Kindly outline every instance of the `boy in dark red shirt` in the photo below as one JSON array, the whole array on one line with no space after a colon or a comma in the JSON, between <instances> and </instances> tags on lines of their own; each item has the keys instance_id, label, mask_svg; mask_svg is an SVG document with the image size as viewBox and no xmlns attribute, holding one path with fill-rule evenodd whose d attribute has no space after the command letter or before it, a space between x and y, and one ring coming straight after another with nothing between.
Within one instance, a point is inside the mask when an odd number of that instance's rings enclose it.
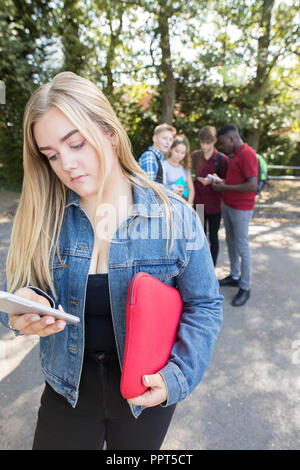
<instances>
[{"instance_id":1,"label":"boy in dark red shirt","mask_svg":"<svg viewBox=\"0 0 300 470\"><path fill-rule=\"evenodd\" d=\"M258 161L255 151L249 146L241 140L237 127L230 124L221 128L217 135L222 149L227 155L231 155L226 176L225 182L217 183L213 183L212 188L216 191L222 191L224 203L222 212L226 234L226 241L230 260L231 274L220 281L220 286L239 286L239 291L232 301L232 305L237 306L244 305L250 296L251 264L251 256L248 235L248 230L254 207L258 176Z\"/></svg>"},{"instance_id":2,"label":"boy in dark red shirt","mask_svg":"<svg viewBox=\"0 0 300 470\"><path fill-rule=\"evenodd\" d=\"M217 151L215 147L217 140L217 135L215 127L211 126L204 126L199 132L200 150L192 152L191 156L195 172L195 182L194 180L195 193L194 204L195 208L200 204L204 204L204 230L209 239L211 253L214 265L216 266L217 258L219 250L219 244L218 233L221 219L222 193L213 191L212 186L212 180L206 177L210 174L217 174L221 179L225 179L228 165L228 160L227 156Z\"/></svg>"}]
</instances>

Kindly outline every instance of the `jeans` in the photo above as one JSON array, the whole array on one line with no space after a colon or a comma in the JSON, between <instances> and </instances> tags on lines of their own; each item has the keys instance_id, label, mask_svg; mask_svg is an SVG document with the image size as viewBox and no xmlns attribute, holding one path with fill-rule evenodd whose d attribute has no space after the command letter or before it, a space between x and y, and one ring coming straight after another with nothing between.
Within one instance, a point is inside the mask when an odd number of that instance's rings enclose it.
<instances>
[{"instance_id":1,"label":"jeans","mask_svg":"<svg viewBox=\"0 0 300 470\"><path fill-rule=\"evenodd\" d=\"M156 450L160 448L165 436L174 412L176 405L165 407L157 406L145 409L139 418L135 418L132 414L126 400L120 395L120 367L116 356L105 355L100 361L95 355L85 360L81 377L79 399L75 409L70 405L65 397L54 391L47 381L41 400L41 404L38 414L38 420L34 438L33 450L102 450L105 441L107 450Z\"/></svg>"},{"instance_id":2,"label":"jeans","mask_svg":"<svg viewBox=\"0 0 300 470\"><path fill-rule=\"evenodd\" d=\"M239 287L246 290L250 290L251 274L251 255L248 234L249 225L253 212L252 210L237 210L230 207L225 204L223 204L222 214L226 233L226 240L230 262L231 272L231 276L236 279L240 278L239 283Z\"/></svg>"}]
</instances>

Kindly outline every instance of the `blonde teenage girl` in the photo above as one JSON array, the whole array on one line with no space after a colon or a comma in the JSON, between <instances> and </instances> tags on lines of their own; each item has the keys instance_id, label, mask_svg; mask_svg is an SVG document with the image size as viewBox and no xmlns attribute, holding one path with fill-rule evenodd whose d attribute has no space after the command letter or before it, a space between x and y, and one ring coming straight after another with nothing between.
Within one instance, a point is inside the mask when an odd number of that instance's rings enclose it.
<instances>
[{"instance_id":1,"label":"blonde teenage girl","mask_svg":"<svg viewBox=\"0 0 300 470\"><path fill-rule=\"evenodd\" d=\"M14 222L6 269L6 290L28 299L58 308L60 304L65 311L81 318L77 325L69 325L48 315L41 317L35 314L11 315L1 314L1 321L16 333L40 336L40 359L45 382L32 449L74 450L87 449L102 449L106 440L106 449L159 449L169 426L177 402L184 399L199 383L210 361L222 320L221 301L209 249L196 213L180 198L146 176L133 157L128 138L107 99L95 84L70 72L63 72L36 91L27 104L24 117L24 179L20 203ZM143 380L148 389L141 395L127 401L120 395L120 377L124 351L126 299L130 280L139 271L146 272L167 284L178 288L184 304L177 337L167 364L155 374L145 376Z\"/></svg>"}]
</instances>

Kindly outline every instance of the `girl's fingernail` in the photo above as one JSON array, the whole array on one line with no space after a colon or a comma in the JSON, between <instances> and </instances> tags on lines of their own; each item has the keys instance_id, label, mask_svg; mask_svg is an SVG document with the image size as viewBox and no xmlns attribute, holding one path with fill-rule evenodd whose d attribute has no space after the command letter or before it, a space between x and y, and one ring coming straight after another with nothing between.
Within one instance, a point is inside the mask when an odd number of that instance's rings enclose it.
<instances>
[{"instance_id":1,"label":"girl's fingernail","mask_svg":"<svg viewBox=\"0 0 300 470\"><path fill-rule=\"evenodd\" d=\"M57 325L57 327L61 329L64 328L65 324L62 322L58 322Z\"/></svg>"},{"instance_id":2,"label":"girl's fingernail","mask_svg":"<svg viewBox=\"0 0 300 470\"><path fill-rule=\"evenodd\" d=\"M59 303L58 308L61 312L64 312L63 308Z\"/></svg>"},{"instance_id":3,"label":"girl's fingernail","mask_svg":"<svg viewBox=\"0 0 300 470\"><path fill-rule=\"evenodd\" d=\"M146 376L144 376L144 380L146 384L149 384L149 378Z\"/></svg>"},{"instance_id":4,"label":"girl's fingernail","mask_svg":"<svg viewBox=\"0 0 300 470\"><path fill-rule=\"evenodd\" d=\"M53 318L49 318L45 320L45 322L47 325L51 325L51 324L55 323L55 320Z\"/></svg>"},{"instance_id":5,"label":"girl's fingernail","mask_svg":"<svg viewBox=\"0 0 300 470\"><path fill-rule=\"evenodd\" d=\"M31 321L35 322L40 320L40 316L36 315L35 315L31 317Z\"/></svg>"}]
</instances>

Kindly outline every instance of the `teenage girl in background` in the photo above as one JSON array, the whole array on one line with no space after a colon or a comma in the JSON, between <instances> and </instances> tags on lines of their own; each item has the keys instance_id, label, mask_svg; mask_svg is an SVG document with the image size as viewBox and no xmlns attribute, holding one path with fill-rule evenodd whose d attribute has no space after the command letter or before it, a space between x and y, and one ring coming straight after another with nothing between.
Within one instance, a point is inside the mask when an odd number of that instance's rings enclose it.
<instances>
[{"instance_id":1,"label":"teenage girl in background","mask_svg":"<svg viewBox=\"0 0 300 470\"><path fill-rule=\"evenodd\" d=\"M190 148L188 140L185 136L180 135L176 136L171 147L169 158L163 162L166 176L166 183L167 187L173 190L177 194L183 197L188 203L192 204L194 200L194 186L191 174L191 167Z\"/></svg>"}]
</instances>

